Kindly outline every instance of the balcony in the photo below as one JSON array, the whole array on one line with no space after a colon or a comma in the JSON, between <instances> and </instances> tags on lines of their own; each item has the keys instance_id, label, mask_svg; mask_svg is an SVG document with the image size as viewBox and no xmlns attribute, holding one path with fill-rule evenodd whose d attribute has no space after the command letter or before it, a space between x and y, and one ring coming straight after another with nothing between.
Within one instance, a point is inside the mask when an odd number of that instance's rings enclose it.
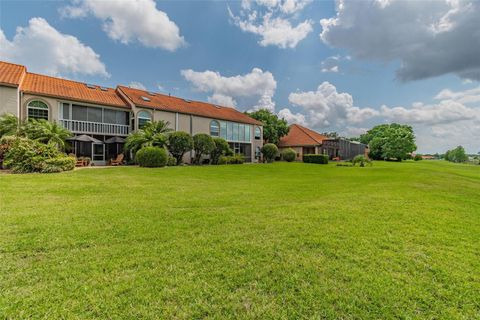
<instances>
[{"instance_id":1,"label":"balcony","mask_svg":"<svg viewBox=\"0 0 480 320\"><path fill-rule=\"evenodd\" d=\"M71 120L60 119L59 122L63 127L69 130L74 133L90 134L109 135L114 135L125 136L129 134L130 130L129 125L124 125L105 123L91 122L87 121Z\"/></svg>"}]
</instances>

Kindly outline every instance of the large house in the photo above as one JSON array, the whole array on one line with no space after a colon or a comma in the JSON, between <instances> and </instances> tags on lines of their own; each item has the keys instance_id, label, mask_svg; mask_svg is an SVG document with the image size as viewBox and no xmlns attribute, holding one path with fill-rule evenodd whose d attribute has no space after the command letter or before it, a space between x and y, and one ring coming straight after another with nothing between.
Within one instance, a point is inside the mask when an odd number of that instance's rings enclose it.
<instances>
[{"instance_id":1,"label":"large house","mask_svg":"<svg viewBox=\"0 0 480 320\"><path fill-rule=\"evenodd\" d=\"M333 159L348 160L352 159L357 155L368 155L368 146L354 141L350 141L343 138L331 138L312 130L297 124L293 124L289 127L290 129L288 135L282 137L279 143L279 148L280 152L291 147L296 153L296 160L301 162L304 154L324 154L329 156L329 159Z\"/></svg>"},{"instance_id":2,"label":"large house","mask_svg":"<svg viewBox=\"0 0 480 320\"><path fill-rule=\"evenodd\" d=\"M74 151L77 156L89 156L96 165L102 165L122 151L121 145L128 134L143 127L147 121L167 120L173 130L187 132L191 134L204 133L227 140L235 154L242 154L247 162L258 162L259 150L263 144L262 123L235 109L212 104L184 99L167 95L119 86L115 89L47 76L28 72L25 66L18 65L0 61L0 114L11 113L22 119L42 119L58 122L82 139L73 139ZM190 162L194 154L190 153L185 156L185 162ZM90 139L85 142L85 136Z\"/></svg>"}]
</instances>

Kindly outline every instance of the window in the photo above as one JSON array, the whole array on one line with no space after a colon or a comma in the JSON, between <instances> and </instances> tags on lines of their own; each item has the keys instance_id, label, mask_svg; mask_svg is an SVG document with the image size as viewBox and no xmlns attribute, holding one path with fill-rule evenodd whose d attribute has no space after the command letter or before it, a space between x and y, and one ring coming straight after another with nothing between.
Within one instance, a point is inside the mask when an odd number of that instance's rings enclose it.
<instances>
[{"instance_id":1,"label":"window","mask_svg":"<svg viewBox=\"0 0 480 320\"><path fill-rule=\"evenodd\" d=\"M142 129L145 125L146 123L151 121L151 117L150 113L149 113L145 111L140 111L137 116L138 122L138 129Z\"/></svg>"},{"instance_id":2,"label":"window","mask_svg":"<svg viewBox=\"0 0 480 320\"><path fill-rule=\"evenodd\" d=\"M227 123L223 121L220 124L220 136L224 139L226 140L227 138Z\"/></svg>"},{"instance_id":3,"label":"window","mask_svg":"<svg viewBox=\"0 0 480 320\"><path fill-rule=\"evenodd\" d=\"M239 139L237 140L241 141L245 141L245 125L243 124L239 124Z\"/></svg>"},{"instance_id":4,"label":"window","mask_svg":"<svg viewBox=\"0 0 480 320\"><path fill-rule=\"evenodd\" d=\"M232 140L234 141L238 141L239 137L239 124L237 123L233 123L233 136Z\"/></svg>"},{"instance_id":5,"label":"window","mask_svg":"<svg viewBox=\"0 0 480 320\"><path fill-rule=\"evenodd\" d=\"M63 114L62 115L62 119L70 119L70 104L66 103L63 103L62 106L62 110Z\"/></svg>"},{"instance_id":6,"label":"window","mask_svg":"<svg viewBox=\"0 0 480 320\"><path fill-rule=\"evenodd\" d=\"M251 128L250 125L245 125L245 140L246 142L250 142L250 132Z\"/></svg>"},{"instance_id":7,"label":"window","mask_svg":"<svg viewBox=\"0 0 480 320\"><path fill-rule=\"evenodd\" d=\"M227 140L231 141L232 139L233 141L233 123L229 122L227 124Z\"/></svg>"},{"instance_id":8,"label":"window","mask_svg":"<svg viewBox=\"0 0 480 320\"><path fill-rule=\"evenodd\" d=\"M44 102L40 101L32 101L28 104L27 108L28 114L28 119L35 119L39 120L41 119L48 120L49 116L48 111L49 113L49 109L48 107Z\"/></svg>"},{"instance_id":9,"label":"window","mask_svg":"<svg viewBox=\"0 0 480 320\"><path fill-rule=\"evenodd\" d=\"M214 137L219 137L220 135L220 125L218 121L214 120L210 122L210 135Z\"/></svg>"},{"instance_id":10,"label":"window","mask_svg":"<svg viewBox=\"0 0 480 320\"><path fill-rule=\"evenodd\" d=\"M260 127L256 127L255 130L255 140L261 140L261 131Z\"/></svg>"}]
</instances>

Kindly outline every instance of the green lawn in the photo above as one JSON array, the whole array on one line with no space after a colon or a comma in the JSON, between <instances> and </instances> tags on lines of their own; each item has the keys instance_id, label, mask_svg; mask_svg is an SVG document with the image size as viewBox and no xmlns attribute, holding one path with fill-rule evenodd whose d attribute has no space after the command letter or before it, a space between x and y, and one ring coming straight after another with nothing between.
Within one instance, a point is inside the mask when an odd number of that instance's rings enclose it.
<instances>
[{"instance_id":1,"label":"green lawn","mask_svg":"<svg viewBox=\"0 0 480 320\"><path fill-rule=\"evenodd\" d=\"M195 318L318 319L480 319L480 166L421 161L398 163L375 163L373 167L354 168L295 163L278 163L267 165L184 167L149 169L130 167L79 170L68 173L44 175L0 175L0 318L24 319L28 318L189 319Z\"/></svg>"}]
</instances>

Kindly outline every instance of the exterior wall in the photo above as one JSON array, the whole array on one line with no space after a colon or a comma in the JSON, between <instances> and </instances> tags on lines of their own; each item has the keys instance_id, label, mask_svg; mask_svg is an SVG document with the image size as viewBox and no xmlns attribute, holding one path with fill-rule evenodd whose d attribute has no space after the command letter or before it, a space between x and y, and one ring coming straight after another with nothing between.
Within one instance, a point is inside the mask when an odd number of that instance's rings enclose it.
<instances>
[{"instance_id":1,"label":"exterior wall","mask_svg":"<svg viewBox=\"0 0 480 320\"><path fill-rule=\"evenodd\" d=\"M18 116L18 89L14 87L2 86L0 86L0 115L4 114L5 113L11 113Z\"/></svg>"}]
</instances>

